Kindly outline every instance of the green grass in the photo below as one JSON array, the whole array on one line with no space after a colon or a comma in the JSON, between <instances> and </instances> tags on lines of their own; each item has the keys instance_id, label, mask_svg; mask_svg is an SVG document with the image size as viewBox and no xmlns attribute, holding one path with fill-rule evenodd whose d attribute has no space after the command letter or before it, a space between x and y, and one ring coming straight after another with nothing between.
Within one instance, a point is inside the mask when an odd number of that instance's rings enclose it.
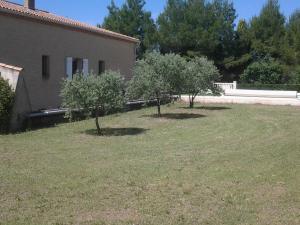
<instances>
[{"instance_id":1,"label":"green grass","mask_svg":"<svg viewBox=\"0 0 300 225\"><path fill-rule=\"evenodd\" d=\"M161 108L166 117L159 119L152 116L157 108L150 108L101 118L105 136L101 137L95 135L95 127L93 119L14 135L0 136L0 225L25 224L85 224L131 224L148 225L171 224L251 225L255 224L286 225L295 225L300 223L300 108L251 105L239 105L209 106L192 110L183 108L184 105L177 104Z\"/></svg>"}]
</instances>

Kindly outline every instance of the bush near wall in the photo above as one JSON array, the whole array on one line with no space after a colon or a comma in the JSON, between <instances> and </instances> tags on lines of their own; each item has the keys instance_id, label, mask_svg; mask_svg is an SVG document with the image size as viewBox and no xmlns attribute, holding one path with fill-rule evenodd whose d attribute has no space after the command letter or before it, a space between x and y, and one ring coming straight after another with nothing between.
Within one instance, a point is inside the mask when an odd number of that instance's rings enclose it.
<instances>
[{"instance_id":1,"label":"bush near wall","mask_svg":"<svg viewBox=\"0 0 300 225\"><path fill-rule=\"evenodd\" d=\"M300 92L300 84L256 84L240 83L242 84L238 84L237 88L240 89L260 90L277 90L292 91L296 91Z\"/></svg>"},{"instance_id":2,"label":"bush near wall","mask_svg":"<svg viewBox=\"0 0 300 225\"><path fill-rule=\"evenodd\" d=\"M8 82L1 77L0 78L0 132L7 132L9 127L9 123L10 119L11 111L13 105L14 93L10 86Z\"/></svg>"}]
</instances>

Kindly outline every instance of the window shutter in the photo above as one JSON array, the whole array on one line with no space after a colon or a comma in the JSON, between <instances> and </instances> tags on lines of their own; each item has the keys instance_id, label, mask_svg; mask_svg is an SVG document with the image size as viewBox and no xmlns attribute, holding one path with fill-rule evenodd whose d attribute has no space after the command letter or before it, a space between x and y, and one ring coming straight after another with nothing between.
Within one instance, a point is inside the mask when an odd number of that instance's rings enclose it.
<instances>
[{"instance_id":1,"label":"window shutter","mask_svg":"<svg viewBox=\"0 0 300 225\"><path fill-rule=\"evenodd\" d=\"M66 74L68 79L72 80L73 74L73 61L72 57L67 57L66 60Z\"/></svg>"},{"instance_id":2,"label":"window shutter","mask_svg":"<svg viewBox=\"0 0 300 225\"><path fill-rule=\"evenodd\" d=\"M83 59L83 73L86 77L88 75L89 71L89 64L88 59Z\"/></svg>"}]
</instances>

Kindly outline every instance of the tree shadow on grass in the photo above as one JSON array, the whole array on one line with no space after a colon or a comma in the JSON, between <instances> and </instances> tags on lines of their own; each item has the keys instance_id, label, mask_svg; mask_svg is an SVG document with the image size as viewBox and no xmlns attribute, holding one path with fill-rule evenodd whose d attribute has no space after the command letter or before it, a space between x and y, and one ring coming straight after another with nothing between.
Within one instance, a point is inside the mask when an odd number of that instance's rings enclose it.
<instances>
[{"instance_id":1,"label":"tree shadow on grass","mask_svg":"<svg viewBox=\"0 0 300 225\"><path fill-rule=\"evenodd\" d=\"M128 136L139 135L146 132L149 129L137 128L101 128L101 130L102 134L100 135L98 134L97 129L90 129L85 131L84 133L88 135L97 136Z\"/></svg>"},{"instance_id":2,"label":"tree shadow on grass","mask_svg":"<svg viewBox=\"0 0 300 225\"><path fill-rule=\"evenodd\" d=\"M205 110L214 111L229 110L232 108L228 107L224 107L218 106L220 107L216 106L196 106L193 108L192 109L198 109ZM183 109L191 109L190 107L180 107Z\"/></svg>"},{"instance_id":3,"label":"tree shadow on grass","mask_svg":"<svg viewBox=\"0 0 300 225\"><path fill-rule=\"evenodd\" d=\"M147 115L141 116L143 117L158 118L171 119L178 120L193 119L206 117L205 115L189 113L164 113L166 114L162 114L159 118L157 114Z\"/></svg>"}]
</instances>

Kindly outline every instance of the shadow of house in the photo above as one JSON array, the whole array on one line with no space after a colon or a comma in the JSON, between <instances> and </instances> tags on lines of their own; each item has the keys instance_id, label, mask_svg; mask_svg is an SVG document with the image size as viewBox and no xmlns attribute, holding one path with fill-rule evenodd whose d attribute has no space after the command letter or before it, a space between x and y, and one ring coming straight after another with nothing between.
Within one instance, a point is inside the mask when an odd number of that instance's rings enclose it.
<instances>
[{"instance_id":1,"label":"shadow of house","mask_svg":"<svg viewBox=\"0 0 300 225\"><path fill-rule=\"evenodd\" d=\"M96 129L94 129L86 130L86 131L82 133L84 133L88 135L97 136L130 136L139 135L144 133L149 129L139 128L134 128L132 127L128 128L101 128L101 130L102 134L100 135L98 134Z\"/></svg>"},{"instance_id":2,"label":"shadow of house","mask_svg":"<svg viewBox=\"0 0 300 225\"><path fill-rule=\"evenodd\" d=\"M162 114L161 117L157 117L159 116L157 114L147 115L141 116L143 117L160 118L170 119L178 120L193 119L206 117L205 115L189 113L165 113L167 114Z\"/></svg>"}]
</instances>

